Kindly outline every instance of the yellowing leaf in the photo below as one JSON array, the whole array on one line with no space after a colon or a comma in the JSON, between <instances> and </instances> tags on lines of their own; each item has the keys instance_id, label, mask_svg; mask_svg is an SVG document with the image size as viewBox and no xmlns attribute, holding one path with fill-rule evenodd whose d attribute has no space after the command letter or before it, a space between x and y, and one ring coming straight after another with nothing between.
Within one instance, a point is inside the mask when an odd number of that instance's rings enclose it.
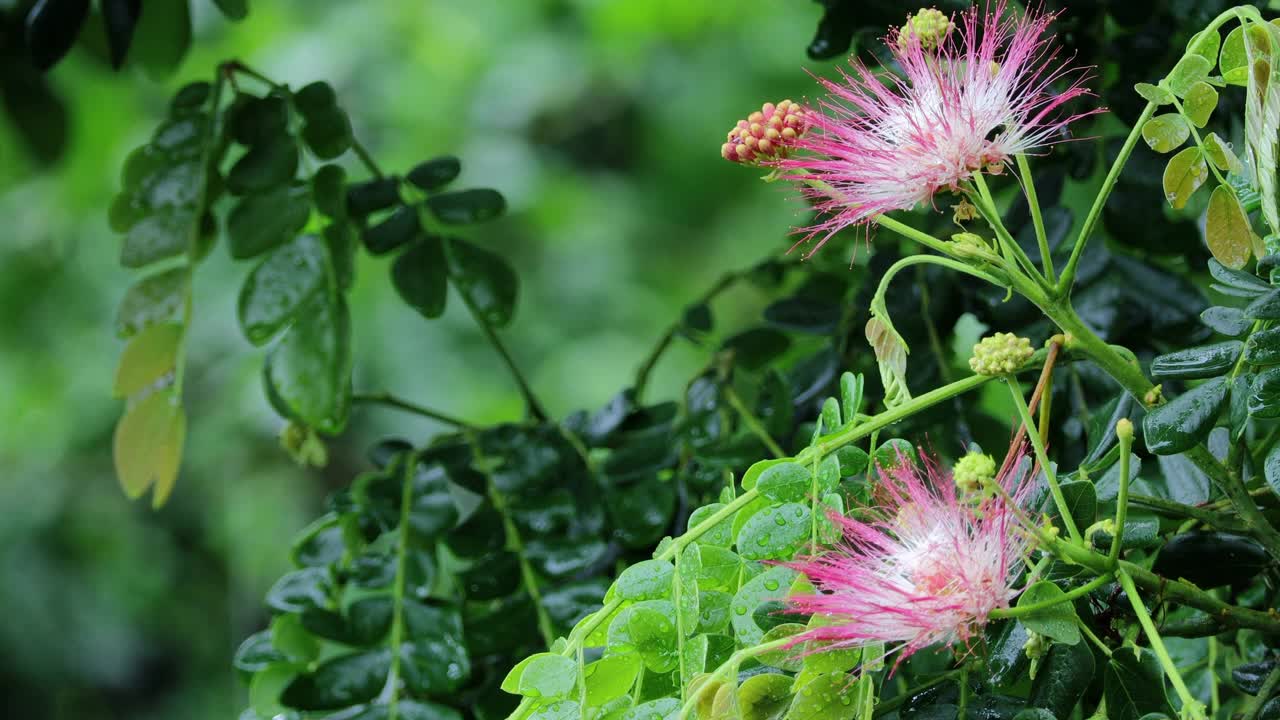
<instances>
[{"instance_id":1,"label":"yellowing leaf","mask_svg":"<svg viewBox=\"0 0 1280 720\"><path fill-rule=\"evenodd\" d=\"M148 327L133 337L123 351L115 377L113 394L118 397L129 397L147 388L164 375L174 369L178 349L182 340L183 328L176 324L161 324Z\"/></svg>"},{"instance_id":2,"label":"yellowing leaf","mask_svg":"<svg viewBox=\"0 0 1280 720\"><path fill-rule=\"evenodd\" d=\"M1246 215L1238 200L1228 187L1219 185L1211 195L1208 206L1206 224L1206 241L1213 256L1223 265L1232 269L1241 269L1248 261L1252 252L1252 232Z\"/></svg>"},{"instance_id":3,"label":"yellowing leaf","mask_svg":"<svg viewBox=\"0 0 1280 720\"><path fill-rule=\"evenodd\" d=\"M1166 198L1175 210L1184 207L1192 195L1207 179L1209 172L1204 156L1198 148L1194 147L1182 150L1171 158L1163 173L1163 187Z\"/></svg>"},{"instance_id":4,"label":"yellowing leaf","mask_svg":"<svg viewBox=\"0 0 1280 720\"><path fill-rule=\"evenodd\" d=\"M1157 152L1162 153L1170 152L1183 144L1189 136L1190 129L1186 121L1181 115L1174 113L1167 113L1152 118L1145 123L1142 128L1142 136L1149 146Z\"/></svg>"},{"instance_id":5,"label":"yellowing leaf","mask_svg":"<svg viewBox=\"0 0 1280 720\"><path fill-rule=\"evenodd\" d=\"M1187 93L1184 106L1188 119L1197 127L1203 128L1207 123L1218 102L1218 92L1206 82L1202 81L1194 84Z\"/></svg>"},{"instance_id":6,"label":"yellowing leaf","mask_svg":"<svg viewBox=\"0 0 1280 720\"><path fill-rule=\"evenodd\" d=\"M171 391L167 390L149 395L128 409L117 425L113 441L113 452L117 477L127 497L135 500L154 485L153 504L157 508L164 504L174 485L180 464L185 434L185 413Z\"/></svg>"}]
</instances>

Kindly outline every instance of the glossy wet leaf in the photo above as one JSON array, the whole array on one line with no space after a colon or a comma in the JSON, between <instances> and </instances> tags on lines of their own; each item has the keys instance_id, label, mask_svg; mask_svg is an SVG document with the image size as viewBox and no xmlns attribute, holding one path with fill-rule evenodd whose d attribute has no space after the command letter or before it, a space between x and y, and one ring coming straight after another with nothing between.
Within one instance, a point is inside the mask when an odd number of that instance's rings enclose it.
<instances>
[{"instance_id":1,"label":"glossy wet leaf","mask_svg":"<svg viewBox=\"0 0 1280 720\"><path fill-rule=\"evenodd\" d=\"M1218 93L1211 84L1201 81L1193 84L1187 92L1184 107L1187 117L1196 127L1201 128L1206 126L1210 117L1217 106L1218 100Z\"/></svg>"},{"instance_id":2,"label":"glossy wet leaf","mask_svg":"<svg viewBox=\"0 0 1280 720\"><path fill-rule=\"evenodd\" d=\"M1205 439L1212 428L1227 398L1229 386L1225 377L1219 377L1208 381L1178 396L1171 401L1150 410L1143 421L1144 434L1148 449L1155 454L1176 454L1189 449Z\"/></svg>"},{"instance_id":3,"label":"glossy wet leaf","mask_svg":"<svg viewBox=\"0 0 1280 720\"><path fill-rule=\"evenodd\" d=\"M697 537L698 546L716 546L722 548L729 548L732 543L732 517L727 517L713 525ZM691 529L699 526L717 512L726 506L722 503L711 503L698 508L691 513L688 520L688 528Z\"/></svg>"},{"instance_id":4,"label":"glossy wet leaf","mask_svg":"<svg viewBox=\"0 0 1280 720\"><path fill-rule=\"evenodd\" d=\"M270 252L247 277L240 293L237 307L240 326L251 343L261 346L294 321L307 306L331 292L328 249L323 240L313 235L302 235Z\"/></svg>"},{"instance_id":5,"label":"glossy wet leaf","mask_svg":"<svg viewBox=\"0 0 1280 720\"><path fill-rule=\"evenodd\" d=\"M845 673L836 672L819 675L801 687L795 696L785 716L786 720L851 720L857 716L860 708L855 700L858 688Z\"/></svg>"},{"instance_id":6,"label":"glossy wet leaf","mask_svg":"<svg viewBox=\"0 0 1280 720\"><path fill-rule=\"evenodd\" d=\"M637 655L632 654L610 656L587 664L583 671L586 693L586 702L588 706L598 706L609 700L626 695L631 689L641 664Z\"/></svg>"},{"instance_id":7,"label":"glossy wet leaf","mask_svg":"<svg viewBox=\"0 0 1280 720\"><path fill-rule=\"evenodd\" d=\"M778 559L790 559L811 536L810 509L807 503L790 502L776 507L767 507L752 515L743 526L737 538L737 547L742 558L749 560Z\"/></svg>"},{"instance_id":8,"label":"glossy wet leaf","mask_svg":"<svg viewBox=\"0 0 1280 720\"><path fill-rule=\"evenodd\" d=\"M1190 137L1190 128L1184 118L1179 113L1167 113L1153 117L1142 126L1142 136L1150 148L1160 153L1167 153L1181 146Z\"/></svg>"},{"instance_id":9,"label":"glossy wet leaf","mask_svg":"<svg viewBox=\"0 0 1280 720\"><path fill-rule=\"evenodd\" d=\"M250 147L247 151L228 171L225 180L227 189L235 195L244 195L265 191L287 183L292 180L299 164L299 154L296 146L290 137L283 135L279 138L263 141Z\"/></svg>"},{"instance_id":10,"label":"glossy wet leaf","mask_svg":"<svg viewBox=\"0 0 1280 720\"><path fill-rule=\"evenodd\" d=\"M268 385L268 395L281 413L326 433L339 433L345 425L350 402L350 370L351 366L350 321L344 301L333 302L321 294L300 310L294 323L285 336L268 354L264 370Z\"/></svg>"},{"instance_id":11,"label":"glossy wet leaf","mask_svg":"<svg viewBox=\"0 0 1280 720\"><path fill-rule=\"evenodd\" d=\"M752 616L759 603L771 600L780 600L786 596L791 582L797 575L796 571L784 566L773 566L742 585L735 594L731 607L730 619L736 641L741 645L746 646L758 644L764 633Z\"/></svg>"},{"instance_id":12,"label":"glossy wet leaf","mask_svg":"<svg viewBox=\"0 0 1280 720\"><path fill-rule=\"evenodd\" d=\"M448 285L448 269L442 242L439 237L429 235L423 237L395 259L392 268L392 282L403 301L428 319L436 318L443 314L446 306Z\"/></svg>"},{"instance_id":13,"label":"glossy wet leaf","mask_svg":"<svg viewBox=\"0 0 1280 720\"><path fill-rule=\"evenodd\" d=\"M1250 538L1233 533L1195 530L1175 535L1162 549L1152 570L1167 577L1184 578L1204 589L1247 582L1259 574L1267 566L1268 557L1262 546Z\"/></svg>"},{"instance_id":14,"label":"glossy wet leaf","mask_svg":"<svg viewBox=\"0 0 1280 720\"><path fill-rule=\"evenodd\" d=\"M286 707L307 711L334 710L344 708L374 699L385 683L390 666L390 651L380 649L335 657L323 663L313 672L298 677L286 687L280 699Z\"/></svg>"},{"instance_id":15,"label":"glossy wet leaf","mask_svg":"<svg viewBox=\"0 0 1280 720\"><path fill-rule=\"evenodd\" d=\"M1280 368L1271 368L1256 374L1250 388L1247 404L1247 409L1250 416L1260 418L1271 418L1280 417Z\"/></svg>"},{"instance_id":16,"label":"glossy wet leaf","mask_svg":"<svg viewBox=\"0 0 1280 720\"><path fill-rule=\"evenodd\" d=\"M1202 152L1196 147L1189 147L1179 152L1170 159L1163 174L1163 186L1166 199L1174 209L1183 208L1194 192L1208 179L1209 171Z\"/></svg>"},{"instance_id":17,"label":"glossy wet leaf","mask_svg":"<svg viewBox=\"0 0 1280 720\"><path fill-rule=\"evenodd\" d=\"M1226 267L1234 269L1242 269L1252 256L1252 232L1247 215L1232 191L1225 186L1219 185L1211 195L1206 218L1206 241L1213 256Z\"/></svg>"},{"instance_id":18,"label":"glossy wet leaf","mask_svg":"<svg viewBox=\"0 0 1280 720\"><path fill-rule=\"evenodd\" d=\"M1280 364L1280 328L1273 328L1252 333L1245 345L1244 359L1249 363L1258 366L1263 366Z\"/></svg>"},{"instance_id":19,"label":"glossy wet leaf","mask_svg":"<svg viewBox=\"0 0 1280 720\"><path fill-rule=\"evenodd\" d=\"M490 325L500 329L509 324L514 314L518 285L516 274L507 261L496 253L463 240L451 238L445 241L445 251L450 277L458 290Z\"/></svg>"},{"instance_id":20,"label":"glossy wet leaf","mask_svg":"<svg viewBox=\"0 0 1280 720\"><path fill-rule=\"evenodd\" d=\"M1200 55L1185 55L1172 69L1166 79L1168 89L1179 97L1185 97L1195 84L1205 79L1212 68L1211 62Z\"/></svg>"},{"instance_id":21,"label":"glossy wet leaf","mask_svg":"<svg viewBox=\"0 0 1280 720\"><path fill-rule=\"evenodd\" d=\"M1031 630L1061 643L1072 645L1079 643L1081 637L1079 629L1076 624L1076 613L1070 601L1061 601L1065 594L1059 587L1051 582L1042 580L1028 587L1018 599L1016 606L1021 609L1048 603L1052 604L1019 617L1019 620Z\"/></svg>"},{"instance_id":22,"label":"glossy wet leaf","mask_svg":"<svg viewBox=\"0 0 1280 720\"><path fill-rule=\"evenodd\" d=\"M540 653L528 657L515 666L504 679L501 686L504 691L534 698L559 698L567 696L573 689L577 679L577 663L572 659L556 653Z\"/></svg>"},{"instance_id":23,"label":"glossy wet leaf","mask_svg":"<svg viewBox=\"0 0 1280 720\"><path fill-rule=\"evenodd\" d=\"M1245 334L1254 323L1250 320L1245 318L1242 310L1238 308L1218 306L1208 308L1201 313L1201 318L1204 323L1218 333L1232 337L1236 337Z\"/></svg>"},{"instance_id":24,"label":"glossy wet leaf","mask_svg":"<svg viewBox=\"0 0 1280 720\"><path fill-rule=\"evenodd\" d=\"M1095 662L1093 653L1085 642L1072 645L1055 644L1050 650L1047 657L1042 660L1033 680L1031 692L1028 701L1030 705L1047 710L1055 717L1067 717L1084 694L1093 679L1095 671Z\"/></svg>"},{"instance_id":25,"label":"glossy wet leaf","mask_svg":"<svg viewBox=\"0 0 1280 720\"><path fill-rule=\"evenodd\" d=\"M1210 133L1204 139L1205 151L1209 159L1219 170L1237 175L1243 173L1243 167L1230 144L1222 139L1215 133Z\"/></svg>"},{"instance_id":26,"label":"glossy wet leaf","mask_svg":"<svg viewBox=\"0 0 1280 720\"><path fill-rule=\"evenodd\" d=\"M1165 691L1165 679L1158 660L1149 650L1138 650L1136 659L1134 650L1113 653L1103 668L1104 688L1103 694L1107 704L1108 717L1114 720L1138 720L1148 713L1162 713L1170 717L1174 715Z\"/></svg>"},{"instance_id":27,"label":"glossy wet leaf","mask_svg":"<svg viewBox=\"0 0 1280 720\"><path fill-rule=\"evenodd\" d=\"M1151 362L1151 373L1155 378L1170 379L1193 379L1214 377L1230 370L1239 358L1244 344L1237 340L1223 342L1180 350L1158 356Z\"/></svg>"},{"instance_id":28,"label":"glossy wet leaf","mask_svg":"<svg viewBox=\"0 0 1280 720\"><path fill-rule=\"evenodd\" d=\"M366 228L362 234L362 241L372 255L383 255L403 246L419 236L420 224L417 209L407 206L402 206L395 209L389 216Z\"/></svg>"},{"instance_id":29,"label":"glossy wet leaf","mask_svg":"<svg viewBox=\"0 0 1280 720\"><path fill-rule=\"evenodd\" d=\"M44 71L54 66L72 47L89 12L89 0L38 0L26 15L25 30L26 45L30 52L32 64L39 70Z\"/></svg>"},{"instance_id":30,"label":"glossy wet leaf","mask_svg":"<svg viewBox=\"0 0 1280 720\"><path fill-rule=\"evenodd\" d=\"M622 572L615 583L614 587L618 597L624 600L646 600L664 598L670 595L675 569L672 563L667 560L645 560L632 565Z\"/></svg>"},{"instance_id":31,"label":"glossy wet leaf","mask_svg":"<svg viewBox=\"0 0 1280 720\"><path fill-rule=\"evenodd\" d=\"M231 256L236 259L245 259L257 256L283 244L293 238L305 225L310 212L310 197L306 185L281 185L267 192L248 195L240 200L228 215L226 228Z\"/></svg>"},{"instance_id":32,"label":"glossy wet leaf","mask_svg":"<svg viewBox=\"0 0 1280 720\"><path fill-rule=\"evenodd\" d=\"M790 502L800 500L811 494L814 481L810 470L796 463L786 462L770 466L762 471L757 480L756 486L761 495L776 502Z\"/></svg>"},{"instance_id":33,"label":"glossy wet leaf","mask_svg":"<svg viewBox=\"0 0 1280 720\"><path fill-rule=\"evenodd\" d=\"M1134 87L1135 92L1145 100L1156 103L1158 105L1167 105L1172 103L1174 99L1172 93L1167 89L1148 83L1137 83Z\"/></svg>"}]
</instances>

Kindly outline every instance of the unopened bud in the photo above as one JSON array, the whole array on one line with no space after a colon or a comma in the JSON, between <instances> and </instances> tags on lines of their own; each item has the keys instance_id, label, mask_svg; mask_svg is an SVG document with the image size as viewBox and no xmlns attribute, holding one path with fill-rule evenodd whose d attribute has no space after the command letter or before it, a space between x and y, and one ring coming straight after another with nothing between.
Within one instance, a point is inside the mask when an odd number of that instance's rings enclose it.
<instances>
[{"instance_id":1,"label":"unopened bud","mask_svg":"<svg viewBox=\"0 0 1280 720\"><path fill-rule=\"evenodd\" d=\"M323 467L327 464L328 458L327 450L323 442L311 427L290 421L282 430L279 437L280 446L301 466Z\"/></svg>"},{"instance_id":2,"label":"unopened bud","mask_svg":"<svg viewBox=\"0 0 1280 720\"><path fill-rule=\"evenodd\" d=\"M971 451L957 461L953 469L953 479L957 488L963 496L981 496L985 485L994 480L997 468L994 459L989 455L974 451Z\"/></svg>"},{"instance_id":3,"label":"unopened bud","mask_svg":"<svg viewBox=\"0 0 1280 720\"><path fill-rule=\"evenodd\" d=\"M928 8L919 10L916 15L908 18L907 23L898 31L898 43L901 48L906 49L913 43L918 43L923 50L930 51L938 48L954 26L949 17L944 13L934 8Z\"/></svg>"},{"instance_id":4,"label":"unopened bud","mask_svg":"<svg viewBox=\"0 0 1280 720\"><path fill-rule=\"evenodd\" d=\"M744 120L739 120L727 135L727 141L722 145L721 156L733 162L756 164L785 158L795 143L804 133L807 128L806 110L789 99L776 103L765 103L761 110L753 112Z\"/></svg>"},{"instance_id":5,"label":"unopened bud","mask_svg":"<svg viewBox=\"0 0 1280 720\"><path fill-rule=\"evenodd\" d=\"M1123 442L1132 442L1134 432L1133 423L1127 418L1121 418L1116 422L1115 431L1118 439Z\"/></svg>"},{"instance_id":6,"label":"unopened bud","mask_svg":"<svg viewBox=\"0 0 1280 720\"><path fill-rule=\"evenodd\" d=\"M974 347L974 353L969 362L971 369L977 374L991 376L1003 375L1014 372L1026 364L1034 352L1029 340L1010 333L998 333L980 340Z\"/></svg>"},{"instance_id":7,"label":"unopened bud","mask_svg":"<svg viewBox=\"0 0 1280 720\"><path fill-rule=\"evenodd\" d=\"M952 206L953 210L953 219L957 224L978 218L978 211L976 207L966 199L962 199L960 203Z\"/></svg>"}]
</instances>

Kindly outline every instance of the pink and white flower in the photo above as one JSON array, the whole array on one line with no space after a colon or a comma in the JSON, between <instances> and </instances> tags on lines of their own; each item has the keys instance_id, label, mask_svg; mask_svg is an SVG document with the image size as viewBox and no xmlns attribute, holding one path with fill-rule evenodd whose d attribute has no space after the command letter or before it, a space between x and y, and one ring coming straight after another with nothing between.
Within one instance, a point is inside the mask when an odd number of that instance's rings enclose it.
<instances>
[{"instance_id":1,"label":"pink and white flower","mask_svg":"<svg viewBox=\"0 0 1280 720\"><path fill-rule=\"evenodd\" d=\"M922 39L911 32L892 31L885 41L903 74L878 73L851 58L852 73L841 70L842 82L819 78L828 94L805 115L811 130L795 144L805 155L778 162L792 180L810 181L808 192L825 218L806 230L806 240L821 236L815 250L840 229L853 225L865 225L884 212L911 208L932 198L941 189L955 189L983 168L997 171L1014 155L1030 153L1065 139L1068 123L1101 109L1068 115L1062 105L1075 98L1092 94L1082 85L1089 77L1088 68L1072 68L1046 34L1054 16L1030 10L1016 17L1001 0L993 7L966 10L942 36ZM1066 86L1055 93L1053 85Z\"/></svg>"},{"instance_id":2,"label":"pink and white flower","mask_svg":"<svg viewBox=\"0 0 1280 720\"><path fill-rule=\"evenodd\" d=\"M1007 607L1018 591L1012 587L1030 545L1030 534L1018 523L1022 512L1013 504L1021 502L1032 483L1016 486L1013 472L998 480L1005 493L986 494L975 504L972 497L960 497L952 480L930 464L925 470L905 461L895 469L884 471L885 482L877 488L879 506L862 508L862 519L831 515L843 532L843 542L824 554L789 564L809 577L817 592L788 599L792 610L823 616L828 623L796 636L796 642L820 641L827 650L885 643L888 652L901 648L900 660L933 643L948 645L965 642L984 625L993 609Z\"/></svg>"}]
</instances>

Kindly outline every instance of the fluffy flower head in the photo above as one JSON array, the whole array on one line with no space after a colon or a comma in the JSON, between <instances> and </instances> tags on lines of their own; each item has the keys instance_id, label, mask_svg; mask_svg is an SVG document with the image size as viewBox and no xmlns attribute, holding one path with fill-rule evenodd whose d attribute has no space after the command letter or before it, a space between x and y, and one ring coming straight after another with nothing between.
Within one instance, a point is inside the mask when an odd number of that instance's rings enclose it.
<instances>
[{"instance_id":1,"label":"fluffy flower head","mask_svg":"<svg viewBox=\"0 0 1280 720\"><path fill-rule=\"evenodd\" d=\"M842 528L843 542L825 554L791 564L807 575L818 592L795 597L789 601L795 611L823 615L829 623L796 636L797 642L820 641L834 649L884 642L889 649L902 648L901 659L928 645L964 642L984 624L993 609L1006 607L1017 592L1011 587L1031 539L1017 522L1018 511L1002 493L986 497L976 506L957 495L954 482L932 466L923 469L905 461L891 471L879 489L879 506L864 508L864 519L832 517ZM1012 473L999 481L1016 504L1031 484L1015 489Z\"/></svg>"},{"instance_id":2,"label":"fluffy flower head","mask_svg":"<svg viewBox=\"0 0 1280 720\"><path fill-rule=\"evenodd\" d=\"M977 6L959 15L945 33L940 30L937 10L925 21L918 16L885 40L902 73L898 75L875 71L852 59L852 72L842 71L842 81L819 79L828 94L806 115L812 131L795 143L807 156L783 160L779 164L793 179L811 181L810 192L827 219L808 229L807 238L821 236L821 243L843 227L867 223L880 214L930 201L940 189L955 189L979 170L998 171L1014 155L1032 152L1065 139L1067 124L1094 111L1073 115L1063 112L1064 103L1090 93L1083 85L1088 71L1063 61L1046 33L1054 16L1031 11L1016 17L1002 1L981 11ZM1054 84L1066 86L1060 93L1053 90Z\"/></svg>"}]
</instances>

